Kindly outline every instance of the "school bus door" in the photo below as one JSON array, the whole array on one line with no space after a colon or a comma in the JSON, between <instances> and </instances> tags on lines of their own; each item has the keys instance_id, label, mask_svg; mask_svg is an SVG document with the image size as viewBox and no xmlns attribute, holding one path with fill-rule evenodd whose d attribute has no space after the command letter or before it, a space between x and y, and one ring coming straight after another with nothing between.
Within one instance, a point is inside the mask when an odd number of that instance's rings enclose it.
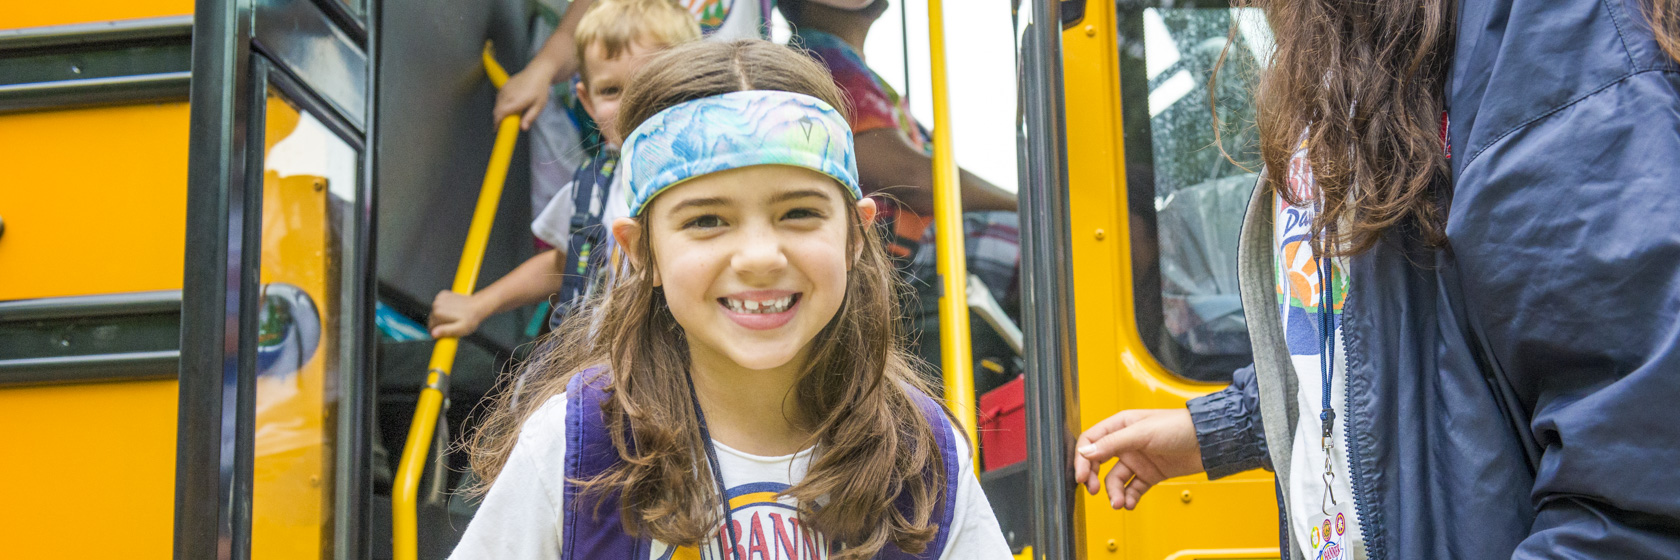
<instances>
[{"instance_id":1,"label":"school bus door","mask_svg":"<svg viewBox=\"0 0 1680 560\"><path fill-rule=\"evenodd\" d=\"M1072 438L1084 428L1125 408L1181 408L1187 399L1220 389L1249 358L1235 275L1235 236L1255 175L1223 158L1215 146L1205 83L1231 29L1238 29L1219 94L1223 140L1235 159L1252 158L1252 113L1242 72L1251 72L1270 41L1259 15L1233 10L1226 1L1198 0L1186 3L1066 0L1033 0L1031 10L1022 10L1022 235L1028 373L1027 392L1034 558L1215 559L1278 558L1274 478L1259 470L1211 482L1199 475L1156 485L1134 511L1115 511L1104 494L1089 497L1069 480Z\"/></svg>"},{"instance_id":2,"label":"school bus door","mask_svg":"<svg viewBox=\"0 0 1680 560\"><path fill-rule=\"evenodd\" d=\"M182 334L174 546L176 558L353 558L367 555L369 384L371 282L368 277L371 207L368 140L373 134L367 16L361 1L237 0L199 3L194 19L186 230L186 266L182 289Z\"/></svg>"}]
</instances>

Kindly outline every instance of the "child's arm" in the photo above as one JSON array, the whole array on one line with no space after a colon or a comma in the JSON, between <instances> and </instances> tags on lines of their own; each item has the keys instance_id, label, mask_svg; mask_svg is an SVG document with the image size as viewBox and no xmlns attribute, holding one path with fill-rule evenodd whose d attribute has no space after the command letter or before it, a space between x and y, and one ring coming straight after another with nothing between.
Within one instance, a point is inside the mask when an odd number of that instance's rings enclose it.
<instances>
[{"instance_id":1,"label":"child's arm","mask_svg":"<svg viewBox=\"0 0 1680 560\"><path fill-rule=\"evenodd\" d=\"M550 88L555 82L568 79L577 72L578 66L574 36L577 23L595 0L573 0L562 17L553 33L524 69L510 77L499 92L493 111L493 122L499 122L508 115L521 114L521 129L528 130L548 101Z\"/></svg>"},{"instance_id":2,"label":"child's arm","mask_svg":"<svg viewBox=\"0 0 1680 560\"><path fill-rule=\"evenodd\" d=\"M483 320L493 315L542 301L560 290L563 278L559 271L565 254L555 248L530 258L505 276L484 289L468 296L449 291L441 291L434 300L429 326L433 338L449 336L459 337L473 334Z\"/></svg>"}]
</instances>

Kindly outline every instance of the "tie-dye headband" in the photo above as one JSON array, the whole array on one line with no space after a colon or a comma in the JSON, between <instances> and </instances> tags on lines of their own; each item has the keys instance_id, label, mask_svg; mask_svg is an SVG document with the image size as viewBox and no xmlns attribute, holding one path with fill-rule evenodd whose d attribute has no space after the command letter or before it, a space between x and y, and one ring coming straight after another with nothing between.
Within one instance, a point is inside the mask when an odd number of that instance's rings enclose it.
<instances>
[{"instance_id":1,"label":"tie-dye headband","mask_svg":"<svg viewBox=\"0 0 1680 560\"><path fill-rule=\"evenodd\" d=\"M647 119L628 135L623 145L617 179L625 182L631 216L639 215L650 200L664 190L689 179L716 172L757 165L777 164L808 168L836 179L857 199L862 196L857 177L852 131L837 110L817 98L792 92L755 90L735 92L693 100L672 106Z\"/></svg>"}]
</instances>

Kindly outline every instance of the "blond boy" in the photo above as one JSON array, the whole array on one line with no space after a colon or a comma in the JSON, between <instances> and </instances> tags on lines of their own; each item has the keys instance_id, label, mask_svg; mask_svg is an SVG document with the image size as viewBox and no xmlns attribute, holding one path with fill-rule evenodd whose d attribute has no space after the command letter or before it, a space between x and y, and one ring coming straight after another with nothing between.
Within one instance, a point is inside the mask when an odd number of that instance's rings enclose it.
<instances>
[{"instance_id":1,"label":"blond boy","mask_svg":"<svg viewBox=\"0 0 1680 560\"><path fill-rule=\"evenodd\" d=\"M576 26L575 39L576 59L581 62L576 94L585 111L598 123L608 146L578 169L572 182L560 189L531 225L535 236L556 248L539 253L496 282L470 296L442 290L434 300L429 326L433 337L470 335L488 316L547 300L551 295L564 291L555 309L568 309L581 294L577 284L567 284L565 277L588 277L594 268L583 254L606 238L605 224L628 213L622 192L615 192L611 178L622 137L612 124L617 116L620 99L636 71L654 54L662 50L700 37L700 29L688 12L670 0L595 0ZM573 222L583 226L573 232Z\"/></svg>"}]
</instances>

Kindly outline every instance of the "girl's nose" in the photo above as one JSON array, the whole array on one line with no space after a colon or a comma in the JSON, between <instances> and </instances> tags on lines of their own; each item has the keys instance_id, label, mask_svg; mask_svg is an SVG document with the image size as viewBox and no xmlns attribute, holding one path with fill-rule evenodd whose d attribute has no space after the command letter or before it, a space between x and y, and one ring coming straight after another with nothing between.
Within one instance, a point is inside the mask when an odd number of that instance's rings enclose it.
<instances>
[{"instance_id":1,"label":"girl's nose","mask_svg":"<svg viewBox=\"0 0 1680 560\"><path fill-rule=\"evenodd\" d=\"M772 275L781 271L787 264L787 259L782 249L781 240L773 228L755 228L742 232L741 241L732 259L731 266L740 274L748 277L755 276Z\"/></svg>"}]
</instances>

